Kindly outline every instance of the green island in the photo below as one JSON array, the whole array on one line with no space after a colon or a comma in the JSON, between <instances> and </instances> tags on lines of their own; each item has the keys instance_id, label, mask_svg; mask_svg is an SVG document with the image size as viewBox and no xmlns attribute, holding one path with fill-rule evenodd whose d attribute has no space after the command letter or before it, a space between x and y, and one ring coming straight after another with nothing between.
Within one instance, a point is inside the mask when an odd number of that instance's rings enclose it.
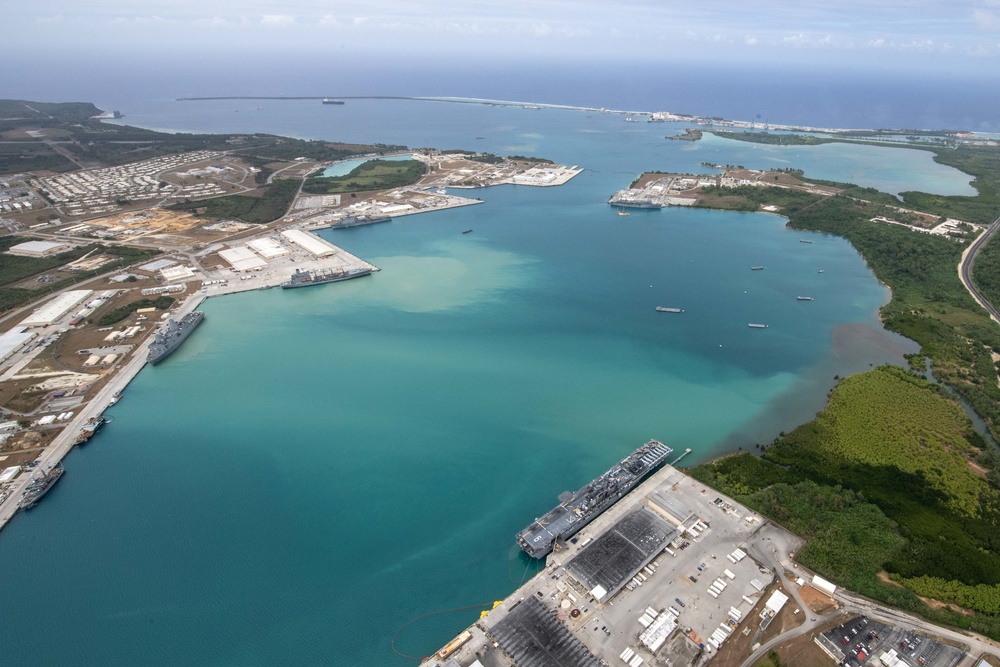
<instances>
[{"instance_id":1,"label":"green island","mask_svg":"<svg viewBox=\"0 0 1000 667\"><path fill-rule=\"evenodd\" d=\"M771 145L816 145L834 142L834 139L801 134L787 133L753 132L713 130L709 133L722 138Z\"/></svg>"},{"instance_id":2,"label":"green island","mask_svg":"<svg viewBox=\"0 0 1000 667\"><path fill-rule=\"evenodd\" d=\"M308 178L302 188L303 192L310 194L335 194L384 190L414 184L426 174L426 165L418 160L384 160L374 159L357 166L346 175L329 177L319 175Z\"/></svg>"}]
</instances>

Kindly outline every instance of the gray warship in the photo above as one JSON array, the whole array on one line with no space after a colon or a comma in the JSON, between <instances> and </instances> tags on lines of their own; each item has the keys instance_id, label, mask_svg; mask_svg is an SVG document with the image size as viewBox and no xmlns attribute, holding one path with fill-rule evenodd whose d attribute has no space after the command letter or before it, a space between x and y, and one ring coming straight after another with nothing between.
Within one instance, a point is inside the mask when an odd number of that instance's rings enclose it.
<instances>
[{"instance_id":1,"label":"gray warship","mask_svg":"<svg viewBox=\"0 0 1000 667\"><path fill-rule=\"evenodd\" d=\"M367 276L374 271L370 268L360 268L348 270L334 270L322 271L296 270L288 281L281 284L282 289L289 289L342 281Z\"/></svg>"},{"instance_id":2,"label":"gray warship","mask_svg":"<svg viewBox=\"0 0 1000 667\"><path fill-rule=\"evenodd\" d=\"M149 348L148 362L155 365L164 359L180 346L184 341L204 319L204 312L194 311L183 316L178 320L169 319L163 327L157 331Z\"/></svg>"},{"instance_id":3,"label":"gray warship","mask_svg":"<svg viewBox=\"0 0 1000 667\"><path fill-rule=\"evenodd\" d=\"M650 440L602 475L573 494L566 492L559 496L560 504L542 517L537 519L517 535L517 542L528 555L537 559L542 558L551 552L557 540L567 540L638 485L664 462L673 450L657 440Z\"/></svg>"},{"instance_id":4,"label":"gray warship","mask_svg":"<svg viewBox=\"0 0 1000 667\"><path fill-rule=\"evenodd\" d=\"M23 510L30 509L36 505L41 498L45 495L64 473L64 469L61 463L58 463L46 474L42 477L32 481L25 491L22 499L19 504L19 508Z\"/></svg>"}]
</instances>

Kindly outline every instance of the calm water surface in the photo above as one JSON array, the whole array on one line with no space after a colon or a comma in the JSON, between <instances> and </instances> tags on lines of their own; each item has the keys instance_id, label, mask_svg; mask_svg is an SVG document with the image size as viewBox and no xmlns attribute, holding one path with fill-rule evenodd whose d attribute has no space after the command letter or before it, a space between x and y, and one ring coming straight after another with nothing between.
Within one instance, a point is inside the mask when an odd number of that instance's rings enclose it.
<instances>
[{"instance_id":1,"label":"calm water surface","mask_svg":"<svg viewBox=\"0 0 1000 667\"><path fill-rule=\"evenodd\" d=\"M764 166L776 156L736 142L664 142L677 128L574 113L389 102L325 107L316 102L235 113L230 103L148 105L128 118L135 124L203 131L268 131L302 136L540 154L588 170L562 188L498 187L474 192L484 204L323 234L383 270L370 278L304 290L256 292L208 300L206 323L165 363L143 371L112 410L116 421L66 461L67 474L38 508L12 522L0 536L0 557L9 575L0 591L5 663L22 665L189 664L227 665L322 664L377 666L414 665L389 646L398 629L419 614L499 600L534 570L513 544L514 533L553 504L559 491L578 488L650 437L694 451L689 463L764 441L812 417L837 375L856 372L914 350L912 343L880 330L875 310L889 297L854 250L841 238L786 230L780 216L676 209L617 216L606 198L644 169L696 171L703 160ZM857 169L860 184L882 187L930 172L941 188L960 188L962 177L914 152L847 147L836 155L806 147L779 159L838 180ZM477 610L437 615L410 625L396 640L404 653L428 655L477 617ZM656 304L685 309L679 316L655 313ZM767 330L748 329L747 322L768 323Z\"/></svg>"}]
</instances>

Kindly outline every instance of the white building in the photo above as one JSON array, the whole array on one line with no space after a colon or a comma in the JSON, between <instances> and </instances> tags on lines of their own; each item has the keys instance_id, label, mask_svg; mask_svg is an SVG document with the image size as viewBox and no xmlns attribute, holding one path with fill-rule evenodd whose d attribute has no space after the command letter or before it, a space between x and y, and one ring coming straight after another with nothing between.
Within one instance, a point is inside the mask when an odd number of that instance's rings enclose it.
<instances>
[{"instance_id":1,"label":"white building","mask_svg":"<svg viewBox=\"0 0 1000 667\"><path fill-rule=\"evenodd\" d=\"M91 294L91 290L72 290L63 293L37 309L28 317L20 322L20 326L29 328L50 325L58 321L84 300Z\"/></svg>"}]
</instances>

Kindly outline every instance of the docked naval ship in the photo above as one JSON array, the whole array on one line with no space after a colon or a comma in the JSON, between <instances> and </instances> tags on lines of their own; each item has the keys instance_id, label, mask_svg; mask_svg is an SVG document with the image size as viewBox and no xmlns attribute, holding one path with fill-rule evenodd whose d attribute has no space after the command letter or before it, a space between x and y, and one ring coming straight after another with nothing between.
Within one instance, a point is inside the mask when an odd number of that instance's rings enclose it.
<instances>
[{"instance_id":1,"label":"docked naval ship","mask_svg":"<svg viewBox=\"0 0 1000 667\"><path fill-rule=\"evenodd\" d=\"M37 504L41 497L45 495L64 473L64 469L61 463L58 463L46 474L42 477L31 482L25 491L23 497L18 506L21 509L25 510L30 509Z\"/></svg>"},{"instance_id":2,"label":"docked naval ship","mask_svg":"<svg viewBox=\"0 0 1000 667\"><path fill-rule=\"evenodd\" d=\"M183 316L178 320L169 319L163 327L157 331L149 348L148 362L155 365L164 359L180 346L183 342L204 319L204 312L194 311Z\"/></svg>"},{"instance_id":3,"label":"docked naval ship","mask_svg":"<svg viewBox=\"0 0 1000 667\"><path fill-rule=\"evenodd\" d=\"M542 558L551 552L557 540L569 539L639 484L662 464L673 450L656 440L650 440L602 475L574 493L567 492L559 496L560 504L542 517L537 519L517 535L517 543L532 558Z\"/></svg>"},{"instance_id":4,"label":"docked naval ship","mask_svg":"<svg viewBox=\"0 0 1000 667\"><path fill-rule=\"evenodd\" d=\"M297 269L292 275L290 280L281 284L282 289L288 289L348 280L370 275L374 270L371 268L366 267L348 270L337 270L317 271L301 270Z\"/></svg>"}]
</instances>

